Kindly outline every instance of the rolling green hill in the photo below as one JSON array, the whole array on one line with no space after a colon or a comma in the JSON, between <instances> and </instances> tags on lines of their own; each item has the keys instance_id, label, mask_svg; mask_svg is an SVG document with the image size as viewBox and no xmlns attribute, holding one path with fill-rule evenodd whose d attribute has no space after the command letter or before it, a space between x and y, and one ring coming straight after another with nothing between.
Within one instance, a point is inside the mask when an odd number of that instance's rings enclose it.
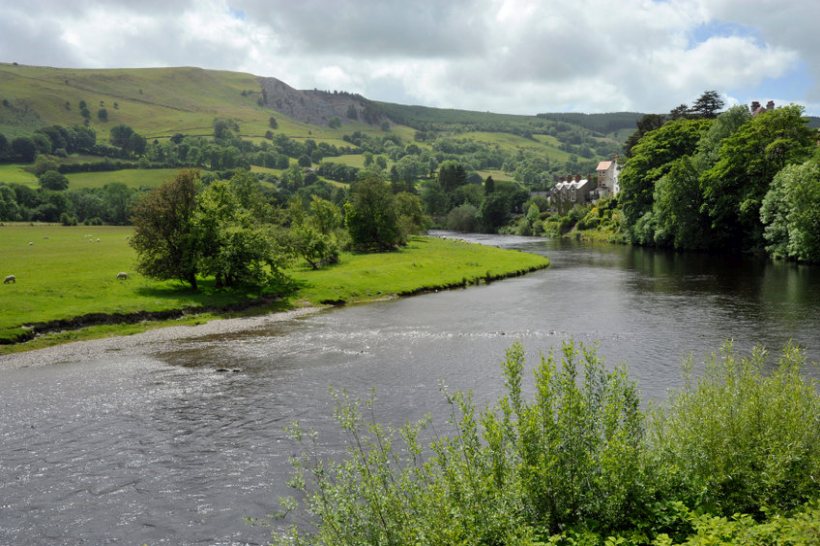
<instances>
[{"instance_id":1,"label":"rolling green hill","mask_svg":"<svg viewBox=\"0 0 820 546\"><path fill-rule=\"evenodd\" d=\"M83 124L80 105L83 100L90 113L89 124L97 133L99 141L106 142L111 127L124 123L148 138L166 139L176 133L211 136L213 118L229 118L238 121L241 137L260 140L269 129L269 116L276 117L279 126L273 131L298 140L310 139L337 145L343 144L342 136L357 131L371 135L384 135L384 124L404 142L413 142L421 131L433 131L435 136L471 138L487 142L486 133L510 134L497 140L507 148L521 146L545 153L546 157L564 160L572 153L581 153L581 142L588 141L590 150L582 154L590 158L602 157L618 149L623 141L572 122L562 123L537 117L441 109L376 102L344 92L298 91L273 78L261 78L250 74L185 67L130 69L70 69L0 64L0 132L11 138L28 134L40 127L56 124L66 126ZM108 121L98 119L98 110L105 108ZM336 128L328 126L334 118L341 124Z\"/></svg>"}]
</instances>

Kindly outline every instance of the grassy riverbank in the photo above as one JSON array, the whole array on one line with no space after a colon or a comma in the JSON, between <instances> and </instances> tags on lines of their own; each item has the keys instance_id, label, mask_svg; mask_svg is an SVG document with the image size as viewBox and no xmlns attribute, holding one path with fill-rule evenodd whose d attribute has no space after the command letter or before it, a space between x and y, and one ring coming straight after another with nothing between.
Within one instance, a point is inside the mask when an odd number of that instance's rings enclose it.
<instances>
[{"instance_id":1,"label":"grassy riverbank","mask_svg":"<svg viewBox=\"0 0 820 546\"><path fill-rule=\"evenodd\" d=\"M215 290L212 282L204 281L200 291L194 292L172 281L159 282L143 277L134 271L135 253L128 244L131 227L72 227L37 225L8 225L0 227L0 278L12 274L17 277L17 283L0 285L0 343L8 343L31 332L27 325L44 324L40 329L53 330L58 320L63 332L46 333L27 343L0 345L0 354L89 338L132 333L170 324L198 323L231 313L263 313L301 306L334 303L354 303L477 283L523 273L548 266L548 259L535 255L454 241L423 237L413 238L405 248L393 253L362 255L345 253L337 266L314 272L299 262L286 273L295 280L297 290L286 299L259 303L254 308L236 311L257 301L258 294L242 291ZM79 317L89 316L86 328L78 329ZM117 272L128 272L128 281L117 281Z\"/></svg>"}]
</instances>

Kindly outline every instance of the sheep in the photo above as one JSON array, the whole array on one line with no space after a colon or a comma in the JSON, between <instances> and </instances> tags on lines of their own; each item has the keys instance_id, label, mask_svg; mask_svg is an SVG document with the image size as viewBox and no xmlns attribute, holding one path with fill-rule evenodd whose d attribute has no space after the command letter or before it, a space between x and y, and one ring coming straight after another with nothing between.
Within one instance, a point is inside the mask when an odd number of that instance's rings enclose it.
<instances>
[{"instance_id":1,"label":"sheep","mask_svg":"<svg viewBox=\"0 0 820 546\"><path fill-rule=\"evenodd\" d=\"M127 280L128 278L128 274L125 272L119 272L116 277L118 281L119 280Z\"/></svg>"},{"instance_id":2,"label":"sheep","mask_svg":"<svg viewBox=\"0 0 820 546\"><path fill-rule=\"evenodd\" d=\"M17 283L16 282L16 276L14 275L10 275L6 276L3 282L5 284Z\"/></svg>"},{"instance_id":3,"label":"sheep","mask_svg":"<svg viewBox=\"0 0 820 546\"><path fill-rule=\"evenodd\" d=\"M28 244L29 246L33 246L33 242L31 241L29 241Z\"/></svg>"}]
</instances>

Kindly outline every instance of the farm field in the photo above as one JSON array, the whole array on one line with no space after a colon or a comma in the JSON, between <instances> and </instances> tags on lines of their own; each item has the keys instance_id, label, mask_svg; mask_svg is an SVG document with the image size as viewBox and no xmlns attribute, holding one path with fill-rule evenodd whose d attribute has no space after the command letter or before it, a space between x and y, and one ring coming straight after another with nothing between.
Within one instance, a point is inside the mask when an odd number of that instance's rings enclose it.
<instances>
[{"instance_id":1,"label":"farm field","mask_svg":"<svg viewBox=\"0 0 820 546\"><path fill-rule=\"evenodd\" d=\"M212 281L201 281L201 291L194 292L174 281L157 281L145 278L134 270L136 256L127 239L133 231L131 227L32 225L0 225L0 254L3 258L1 276L16 275L17 283L0 285L0 339L12 339L23 332L22 325L73 318L93 313L132 313L203 307L221 307L257 298L256 293L214 290ZM340 264L315 272L300 261L285 272L294 278L300 288L290 299L299 305L315 305L327 301L361 302L420 290L476 281L487 277L498 278L512 273L547 266L547 259L535 255L419 236L398 252L366 255L342 254ZM134 332L135 325L123 325L123 333ZM115 326L107 326L106 335L119 333ZM127 272L128 280L117 280L118 272ZM16 349L0 348L0 353Z\"/></svg>"},{"instance_id":2,"label":"farm field","mask_svg":"<svg viewBox=\"0 0 820 546\"><path fill-rule=\"evenodd\" d=\"M181 170L173 167L163 169L126 169L114 171L92 172L72 173L67 175L70 189L99 188L111 183L121 183L131 188L153 188L174 177Z\"/></svg>"}]
</instances>

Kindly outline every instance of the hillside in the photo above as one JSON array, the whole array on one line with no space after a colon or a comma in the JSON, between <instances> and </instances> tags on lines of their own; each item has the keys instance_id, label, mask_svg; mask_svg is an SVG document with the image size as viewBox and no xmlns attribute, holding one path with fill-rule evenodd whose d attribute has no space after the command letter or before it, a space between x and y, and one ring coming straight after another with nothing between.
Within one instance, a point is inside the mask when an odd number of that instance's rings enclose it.
<instances>
[{"instance_id":1,"label":"hillside","mask_svg":"<svg viewBox=\"0 0 820 546\"><path fill-rule=\"evenodd\" d=\"M269 130L269 117L274 114L278 123L277 131L291 138L306 138L338 144L344 135L357 131L367 134L379 134L388 129L405 140L413 140L417 131L433 131L436 135L453 136L471 132L508 133L526 138L529 146L543 149L546 156L556 158L576 154L592 159L606 156L618 150L622 141L572 122L567 123L530 116L521 116L441 109L376 102L350 93L295 89L280 80L242 73L199 69L190 67L130 69L69 69L0 64L0 132L10 138L28 134L40 127L55 124L66 126L83 124L80 102L85 102L90 113L88 124L97 131L99 140L106 141L110 127L124 123L148 138L166 138L178 133L189 135L212 135L212 120L217 117L237 120L241 136L260 138ZM106 109L107 121L98 119L99 109ZM532 139L533 135L550 135L554 139ZM337 119L339 127L329 127Z\"/></svg>"}]
</instances>

